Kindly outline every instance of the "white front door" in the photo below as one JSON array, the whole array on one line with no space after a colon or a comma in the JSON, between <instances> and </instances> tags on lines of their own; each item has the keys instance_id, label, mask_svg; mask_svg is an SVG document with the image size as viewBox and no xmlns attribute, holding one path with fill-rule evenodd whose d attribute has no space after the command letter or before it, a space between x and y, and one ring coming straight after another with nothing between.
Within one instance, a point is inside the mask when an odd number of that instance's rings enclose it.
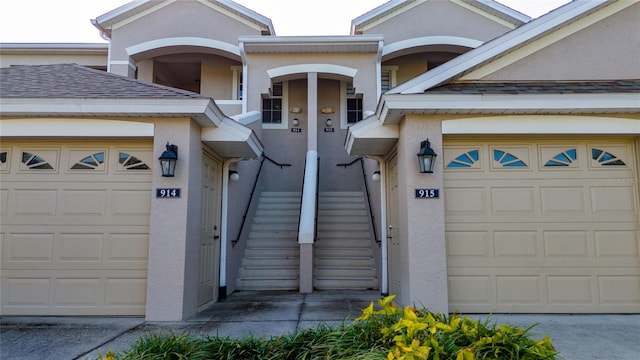
<instances>
[{"instance_id":1,"label":"white front door","mask_svg":"<svg viewBox=\"0 0 640 360\"><path fill-rule=\"evenodd\" d=\"M203 159L202 182L201 236L200 237L200 265L198 295L198 307L216 300L216 291L219 267L218 265L219 243L218 194L217 170L219 165L216 160L204 153Z\"/></svg>"},{"instance_id":2,"label":"white front door","mask_svg":"<svg viewBox=\"0 0 640 360\"><path fill-rule=\"evenodd\" d=\"M394 155L388 162L388 187L387 222L388 226L387 239L387 245L389 252L389 283L390 294L401 294L400 241L398 219L398 184L397 157Z\"/></svg>"}]
</instances>

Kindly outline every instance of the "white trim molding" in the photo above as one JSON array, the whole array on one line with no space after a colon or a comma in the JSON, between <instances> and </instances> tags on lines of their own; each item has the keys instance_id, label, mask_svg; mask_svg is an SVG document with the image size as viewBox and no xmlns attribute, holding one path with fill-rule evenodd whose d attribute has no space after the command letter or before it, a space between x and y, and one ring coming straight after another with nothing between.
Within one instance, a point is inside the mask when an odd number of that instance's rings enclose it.
<instances>
[{"instance_id":1,"label":"white trim molding","mask_svg":"<svg viewBox=\"0 0 640 360\"><path fill-rule=\"evenodd\" d=\"M423 46L438 45L451 45L472 48L476 48L483 44L483 42L479 40L468 38L453 36L427 36L423 37L410 39L395 42L385 46L382 51L382 55L383 57L396 52L410 48Z\"/></svg>"},{"instance_id":2,"label":"white trim molding","mask_svg":"<svg viewBox=\"0 0 640 360\"><path fill-rule=\"evenodd\" d=\"M584 116L558 116L525 115L521 116L502 116L482 117L448 120L442 121L442 134L448 134L640 134L640 120L608 117Z\"/></svg>"},{"instance_id":3,"label":"white trim molding","mask_svg":"<svg viewBox=\"0 0 640 360\"><path fill-rule=\"evenodd\" d=\"M355 77L358 70L357 69L344 66L329 64L297 64L295 65L291 65L274 68L267 70L268 76L273 79L282 76L301 73L309 73L313 72L318 73L328 73L346 76L351 78Z\"/></svg>"},{"instance_id":4,"label":"white trim molding","mask_svg":"<svg viewBox=\"0 0 640 360\"><path fill-rule=\"evenodd\" d=\"M214 49L221 50L240 57L240 51L239 46L212 39L197 37L173 37L171 38L165 38L153 40L134 45L126 48L126 51L129 56L133 56L152 50L162 48L177 46L190 46Z\"/></svg>"},{"instance_id":5,"label":"white trim molding","mask_svg":"<svg viewBox=\"0 0 640 360\"><path fill-rule=\"evenodd\" d=\"M2 137L116 137L120 138L125 137L154 137L154 123L148 122L122 121L118 120L84 119L36 118L38 119L18 119L4 120L0 121L0 125L2 129Z\"/></svg>"}]
</instances>

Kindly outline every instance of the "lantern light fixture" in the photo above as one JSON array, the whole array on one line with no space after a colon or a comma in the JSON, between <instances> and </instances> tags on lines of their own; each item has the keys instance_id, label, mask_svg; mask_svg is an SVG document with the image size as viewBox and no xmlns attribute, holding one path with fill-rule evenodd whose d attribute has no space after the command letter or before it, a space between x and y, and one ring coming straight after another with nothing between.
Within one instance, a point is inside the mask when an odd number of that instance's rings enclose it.
<instances>
[{"instance_id":1,"label":"lantern light fixture","mask_svg":"<svg viewBox=\"0 0 640 360\"><path fill-rule=\"evenodd\" d=\"M166 149L159 158L160 163L163 177L175 177L175 168L178 157L178 145L169 144L167 141Z\"/></svg>"},{"instance_id":2,"label":"lantern light fixture","mask_svg":"<svg viewBox=\"0 0 640 360\"><path fill-rule=\"evenodd\" d=\"M229 170L229 180L233 182L235 182L239 181L240 177L240 176L237 171L231 170Z\"/></svg>"},{"instance_id":3,"label":"lantern light fixture","mask_svg":"<svg viewBox=\"0 0 640 360\"><path fill-rule=\"evenodd\" d=\"M428 139L421 142L420 146L420 150L417 154L420 169L420 173L432 173L435 165L435 159L437 155L430 145L430 141Z\"/></svg>"}]
</instances>

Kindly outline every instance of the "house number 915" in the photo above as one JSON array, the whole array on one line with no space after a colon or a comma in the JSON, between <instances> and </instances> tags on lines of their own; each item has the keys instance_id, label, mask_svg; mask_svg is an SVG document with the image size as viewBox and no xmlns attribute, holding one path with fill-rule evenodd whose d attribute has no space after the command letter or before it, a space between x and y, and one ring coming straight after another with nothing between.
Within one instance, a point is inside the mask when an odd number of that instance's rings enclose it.
<instances>
[{"instance_id":1,"label":"house number 915","mask_svg":"<svg viewBox=\"0 0 640 360\"><path fill-rule=\"evenodd\" d=\"M439 198L439 189L415 189L415 198Z\"/></svg>"}]
</instances>

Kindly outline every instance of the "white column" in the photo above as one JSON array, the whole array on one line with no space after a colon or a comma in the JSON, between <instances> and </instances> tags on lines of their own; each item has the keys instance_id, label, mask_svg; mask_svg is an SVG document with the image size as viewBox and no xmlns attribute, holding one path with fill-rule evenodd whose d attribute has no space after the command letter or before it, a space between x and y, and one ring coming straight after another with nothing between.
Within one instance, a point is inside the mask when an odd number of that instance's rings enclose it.
<instances>
[{"instance_id":1,"label":"white column","mask_svg":"<svg viewBox=\"0 0 640 360\"><path fill-rule=\"evenodd\" d=\"M318 118L317 114L318 80L317 73L313 72L307 74L307 92L308 96L307 101L308 130L307 151L317 151L317 124Z\"/></svg>"}]
</instances>

